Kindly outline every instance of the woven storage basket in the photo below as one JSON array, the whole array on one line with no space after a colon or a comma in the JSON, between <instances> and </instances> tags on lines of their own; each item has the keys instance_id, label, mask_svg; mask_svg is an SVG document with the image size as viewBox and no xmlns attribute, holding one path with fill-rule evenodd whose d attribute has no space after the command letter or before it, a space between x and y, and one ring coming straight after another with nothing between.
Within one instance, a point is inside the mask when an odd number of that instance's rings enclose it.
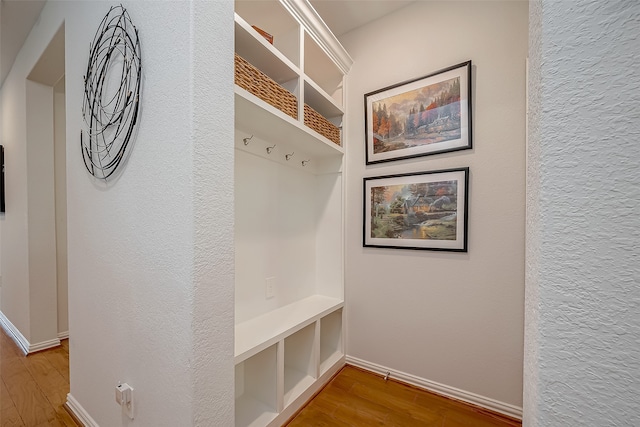
<instances>
[{"instance_id":1,"label":"woven storage basket","mask_svg":"<svg viewBox=\"0 0 640 427\"><path fill-rule=\"evenodd\" d=\"M297 119L297 101L296 97L241 57L235 53L235 84L246 90L295 119Z\"/></svg>"},{"instance_id":2,"label":"woven storage basket","mask_svg":"<svg viewBox=\"0 0 640 427\"><path fill-rule=\"evenodd\" d=\"M340 146L340 129L306 104L304 106L304 124L327 138L339 146Z\"/></svg>"}]
</instances>

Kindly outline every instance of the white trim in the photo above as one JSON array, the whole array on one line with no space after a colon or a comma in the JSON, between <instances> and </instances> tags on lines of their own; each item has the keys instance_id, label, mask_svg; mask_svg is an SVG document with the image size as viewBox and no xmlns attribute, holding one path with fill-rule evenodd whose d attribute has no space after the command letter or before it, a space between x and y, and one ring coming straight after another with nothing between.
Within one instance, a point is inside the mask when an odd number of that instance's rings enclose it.
<instances>
[{"instance_id":1,"label":"white trim","mask_svg":"<svg viewBox=\"0 0 640 427\"><path fill-rule=\"evenodd\" d=\"M411 385L448 397L459 400L520 420L522 420L523 408L502 402L470 392L435 382L373 363L350 356L346 356L346 363L385 376L388 372L390 377Z\"/></svg>"},{"instance_id":2,"label":"white trim","mask_svg":"<svg viewBox=\"0 0 640 427\"><path fill-rule=\"evenodd\" d=\"M71 394L70 392L67 396L66 406L76 418L77 420L81 422L84 427L100 427L97 423Z\"/></svg>"},{"instance_id":3,"label":"white trim","mask_svg":"<svg viewBox=\"0 0 640 427\"><path fill-rule=\"evenodd\" d=\"M54 339L34 344L30 344L28 350L28 354L32 353L60 346L60 339L56 338Z\"/></svg>"},{"instance_id":4,"label":"white trim","mask_svg":"<svg viewBox=\"0 0 640 427\"><path fill-rule=\"evenodd\" d=\"M28 341L12 323L0 310L0 324L7 333L15 342L25 355L29 353L30 345Z\"/></svg>"},{"instance_id":5,"label":"white trim","mask_svg":"<svg viewBox=\"0 0 640 427\"><path fill-rule=\"evenodd\" d=\"M280 0L281 3L300 22L310 35L335 63L344 74L348 74L353 62L353 60L312 6L305 0Z\"/></svg>"},{"instance_id":6,"label":"white trim","mask_svg":"<svg viewBox=\"0 0 640 427\"><path fill-rule=\"evenodd\" d=\"M63 332L59 332L58 335L58 339L61 340L68 339L69 337L69 331L65 331Z\"/></svg>"},{"instance_id":7,"label":"white trim","mask_svg":"<svg viewBox=\"0 0 640 427\"><path fill-rule=\"evenodd\" d=\"M58 338L41 342L40 343L30 344L29 342L4 314L0 310L0 325L15 342L25 355L55 347L60 346L60 339Z\"/></svg>"}]
</instances>

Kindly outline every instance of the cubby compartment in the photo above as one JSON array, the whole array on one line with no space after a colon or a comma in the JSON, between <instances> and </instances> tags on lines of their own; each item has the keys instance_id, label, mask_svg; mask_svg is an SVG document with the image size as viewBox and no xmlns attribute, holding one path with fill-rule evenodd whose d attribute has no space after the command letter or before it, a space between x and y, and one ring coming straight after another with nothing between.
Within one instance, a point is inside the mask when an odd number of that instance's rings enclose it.
<instances>
[{"instance_id":1,"label":"cubby compartment","mask_svg":"<svg viewBox=\"0 0 640 427\"><path fill-rule=\"evenodd\" d=\"M253 29L254 26L267 33L273 37L273 46L287 58L295 67L300 67L300 42L301 38L300 34L301 28L299 23L285 9L279 1L262 0L258 1L252 0L235 0L235 11L255 32L256 37L264 39L265 43L269 43L257 30ZM238 50L238 42L236 39L236 52L241 54Z\"/></svg>"},{"instance_id":2,"label":"cubby compartment","mask_svg":"<svg viewBox=\"0 0 640 427\"><path fill-rule=\"evenodd\" d=\"M324 374L337 362L344 356L343 343L343 310L340 309L320 319L320 375Z\"/></svg>"},{"instance_id":3,"label":"cubby compartment","mask_svg":"<svg viewBox=\"0 0 640 427\"><path fill-rule=\"evenodd\" d=\"M286 407L311 386L317 377L317 373L316 342L315 338L316 328L316 322L292 334L284 340L284 406Z\"/></svg>"},{"instance_id":4,"label":"cubby compartment","mask_svg":"<svg viewBox=\"0 0 640 427\"><path fill-rule=\"evenodd\" d=\"M235 365L235 411L236 427L255 427L268 425L278 414L277 401L277 345L272 346Z\"/></svg>"},{"instance_id":5,"label":"cubby compartment","mask_svg":"<svg viewBox=\"0 0 640 427\"><path fill-rule=\"evenodd\" d=\"M339 108L343 108L343 81L344 73L340 70L336 64L316 42L309 33L305 31L304 38L304 63L303 72L316 84L320 91L327 94Z\"/></svg>"}]
</instances>

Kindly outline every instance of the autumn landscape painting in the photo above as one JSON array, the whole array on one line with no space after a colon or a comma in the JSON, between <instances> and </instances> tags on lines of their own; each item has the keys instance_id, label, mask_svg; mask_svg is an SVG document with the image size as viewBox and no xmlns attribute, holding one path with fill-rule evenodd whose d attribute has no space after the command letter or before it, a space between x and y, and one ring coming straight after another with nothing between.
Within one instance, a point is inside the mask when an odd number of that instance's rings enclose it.
<instances>
[{"instance_id":1,"label":"autumn landscape painting","mask_svg":"<svg viewBox=\"0 0 640 427\"><path fill-rule=\"evenodd\" d=\"M454 78L449 80L390 97L378 102L373 102L372 120L373 132L373 152L378 153L461 138L460 121L460 78Z\"/></svg>"},{"instance_id":2,"label":"autumn landscape painting","mask_svg":"<svg viewBox=\"0 0 640 427\"><path fill-rule=\"evenodd\" d=\"M393 86L365 95L367 130L367 162L370 163L465 148L470 148L469 131L470 116L468 94L469 90L468 71L470 64L455 70L450 70L438 76L431 76L404 84Z\"/></svg>"}]
</instances>

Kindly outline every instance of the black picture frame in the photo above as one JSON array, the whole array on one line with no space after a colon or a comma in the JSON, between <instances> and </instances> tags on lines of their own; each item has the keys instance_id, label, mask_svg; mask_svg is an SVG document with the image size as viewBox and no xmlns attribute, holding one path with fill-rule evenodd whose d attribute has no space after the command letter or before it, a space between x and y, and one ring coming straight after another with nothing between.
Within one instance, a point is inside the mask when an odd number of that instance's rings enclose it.
<instances>
[{"instance_id":1,"label":"black picture frame","mask_svg":"<svg viewBox=\"0 0 640 427\"><path fill-rule=\"evenodd\" d=\"M0 213L5 213L5 177L4 156L4 147L0 144Z\"/></svg>"},{"instance_id":2,"label":"black picture frame","mask_svg":"<svg viewBox=\"0 0 640 427\"><path fill-rule=\"evenodd\" d=\"M370 177L363 178L363 247L463 252L467 252L468 228L468 205L469 167Z\"/></svg>"},{"instance_id":3,"label":"black picture frame","mask_svg":"<svg viewBox=\"0 0 640 427\"><path fill-rule=\"evenodd\" d=\"M465 62L442 69L428 75L383 88L364 95L365 119L365 149L367 165L438 154L472 148L472 61Z\"/></svg>"}]
</instances>

